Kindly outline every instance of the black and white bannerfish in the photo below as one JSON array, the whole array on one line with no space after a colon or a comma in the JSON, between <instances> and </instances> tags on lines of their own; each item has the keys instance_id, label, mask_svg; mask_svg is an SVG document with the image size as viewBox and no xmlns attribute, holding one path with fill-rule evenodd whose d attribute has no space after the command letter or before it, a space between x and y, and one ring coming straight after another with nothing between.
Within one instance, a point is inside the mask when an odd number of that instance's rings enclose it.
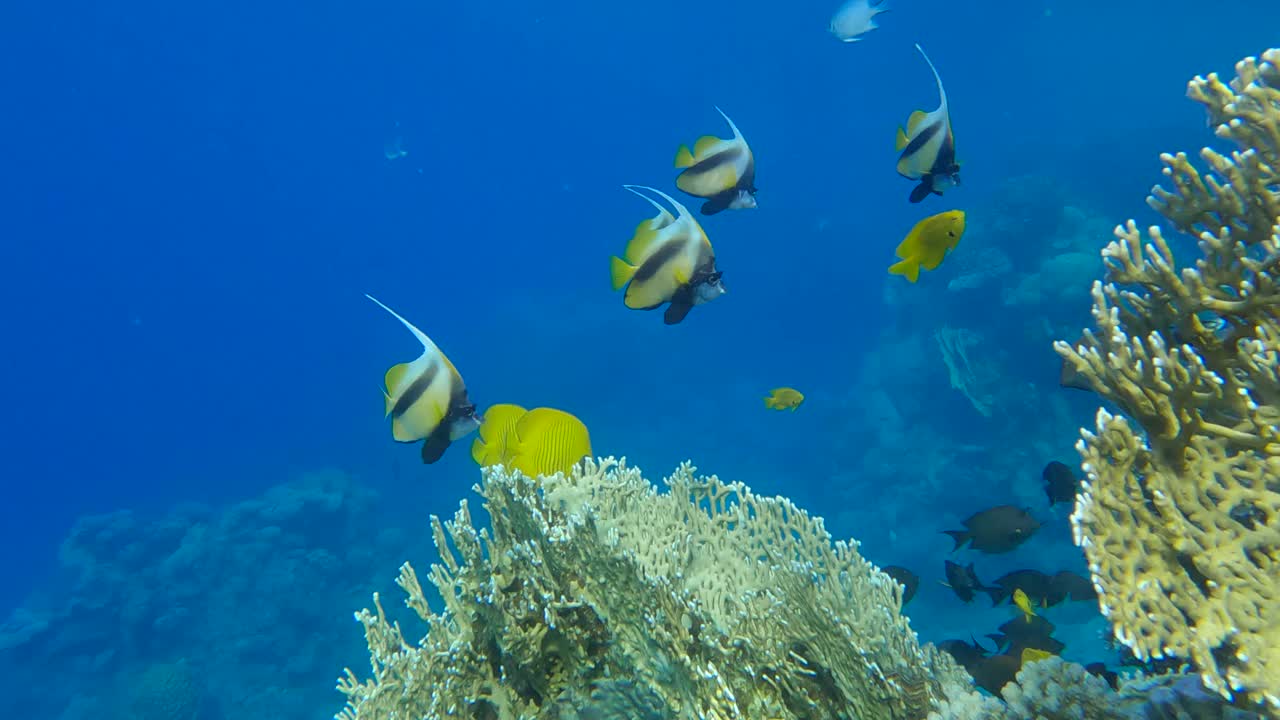
<instances>
[{"instance_id":1,"label":"black and white bannerfish","mask_svg":"<svg viewBox=\"0 0 1280 720\"><path fill-rule=\"evenodd\" d=\"M699 138L694 144L692 151L684 144L678 148L674 167L684 169L676 178L676 187L690 195L707 200L701 207L701 214L713 215L727 209L747 209L756 207L755 167L752 151L734 122L719 107L715 108L727 122L733 133L733 138L725 139L709 135Z\"/></svg>"},{"instance_id":2,"label":"black and white bannerfish","mask_svg":"<svg viewBox=\"0 0 1280 720\"><path fill-rule=\"evenodd\" d=\"M423 462L429 464L438 461L452 442L464 437L480 426L481 420L476 411L476 406L470 402L462 378L452 363L427 335L387 306L370 295L365 295L405 325L422 344L423 352L416 360L391 367L385 374L385 414L391 418L392 436L398 442L425 441L421 453Z\"/></svg>"},{"instance_id":3,"label":"black and white bannerfish","mask_svg":"<svg viewBox=\"0 0 1280 720\"><path fill-rule=\"evenodd\" d=\"M705 232L686 207L661 191L646 186L624 185L626 189L645 199L660 211L653 218L641 221L621 257L611 257L611 280L614 291L626 287L623 304L632 309L652 310L669 303L664 315L664 322L669 325L680 323L694 306L715 300L726 292L715 262L714 250ZM662 197L677 211L675 215L639 190L646 190Z\"/></svg>"},{"instance_id":4,"label":"black and white bannerfish","mask_svg":"<svg viewBox=\"0 0 1280 720\"><path fill-rule=\"evenodd\" d=\"M938 72L918 43L915 47L925 59L934 75L940 97L940 106L928 114L921 110L916 110L910 116L905 130L898 128L895 148L902 152L897 163L897 172L908 179L921 181L912 191L909 198L911 203L918 203L931 193L940 195L948 189L960 184L959 165L955 157L955 148L946 94Z\"/></svg>"}]
</instances>

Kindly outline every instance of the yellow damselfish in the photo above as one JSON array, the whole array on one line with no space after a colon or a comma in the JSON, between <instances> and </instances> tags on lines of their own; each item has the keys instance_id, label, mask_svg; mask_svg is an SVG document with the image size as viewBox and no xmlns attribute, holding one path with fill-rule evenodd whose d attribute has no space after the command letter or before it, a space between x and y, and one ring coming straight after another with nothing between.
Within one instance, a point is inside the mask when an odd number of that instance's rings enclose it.
<instances>
[{"instance_id":1,"label":"yellow damselfish","mask_svg":"<svg viewBox=\"0 0 1280 720\"><path fill-rule=\"evenodd\" d=\"M557 409L543 407L526 410L518 405L502 404L487 409L477 438L472 444L472 458L483 467L502 463L507 469L518 470L528 477L549 476L558 473L568 474L576 463L592 454L589 433L585 425L574 415Z\"/></svg>"},{"instance_id":2,"label":"yellow damselfish","mask_svg":"<svg viewBox=\"0 0 1280 720\"><path fill-rule=\"evenodd\" d=\"M804 400L804 395L795 389L788 387L780 387L772 390L769 396L764 397L764 403L767 408L778 410L785 410L789 409L794 412Z\"/></svg>"},{"instance_id":3,"label":"yellow damselfish","mask_svg":"<svg viewBox=\"0 0 1280 720\"><path fill-rule=\"evenodd\" d=\"M903 275L912 283L916 282L921 269L934 270L939 266L948 253L956 247L965 229L966 216L963 210L953 210L937 214L923 219L915 225L896 249L896 256L902 260L888 267L889 273Z\"/></svg>"},{"instance_id":4,"label":"yellow damselfish","mask_svg":"<svg viewBox=\"0 0 1280 720\"><path fill-rule=\"evenodd\" d=\"M1029 599L1027 595L1021 588L1014 590L1013 598L1013 602L1024 614L1026 621L1030 623L1031 617L1036 616Z\"/></svg>"}]
</instances>

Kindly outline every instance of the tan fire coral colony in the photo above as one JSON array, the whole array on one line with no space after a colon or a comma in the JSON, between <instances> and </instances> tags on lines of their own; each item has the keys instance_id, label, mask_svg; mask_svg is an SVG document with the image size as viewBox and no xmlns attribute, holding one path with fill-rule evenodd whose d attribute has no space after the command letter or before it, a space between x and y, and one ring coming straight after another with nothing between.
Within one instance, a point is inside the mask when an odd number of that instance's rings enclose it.
<instances>
[{"instance_id":1,"label":"tan fire coral colony","mask_svg":"<svg viewBox=\"0 0 1280 720\"><path fill-rule=\"evenodd\" d=\"M1178 230L1198 238L1201 255L1194 268L1176 269L1172 250L1158 228L1150 228L1146 243L1133 222L1116 229L1117 239L1103 250L1108 283L1093 286L1095 331L1087 331L1076 347L1059 342L1054 346L1124 418L1099 409L1096 432L1086 432L1078 445L1088 477L1072 518L1076 543L1084 548L1103 611L1120 639L1140 657L1189 657L1207 686L1228 698L1236 694L1280 710L1280 386L1276 363L1280 352L1280 102L1280 50L1237 63L1237 78L1226 86L1214 75L1192 80L1188 95L1205 106L1218 137L1237 146L1228 156L1207 148L1199 155L1210 170L1202 175L1183 154L1161 156L1172 190L1156 188L1148 202ZM1201 322L1207 310L1226 320L1227 328L1215 334Z\"/></svg>"},{"instance_id":2,"label":"tan fire coral colony","mask_svg":"<svg viewBox=\"0 0 1280 720\"><path fill-rule=\"evenodd\" d=\"M901 586L860 556L855 545L833 542L821 523L782 498L759 498L741 484L696 477L687 463L668 480L669 492L660 493L635 470L608 459L563 476L533 480L497 467L485 469L481 493L492 521L492 533L475 529L465 504L451 523L432 522L443 563L433 566L429 578L445 599L444 613L431 613L414 569L405 564L399 581L429 632L420 643L407 644L398 625L389 622L381 606L359 613L372 655L373 678L362 682L350 670L338 687L349 697L343 720L463 717L485 720L628 717L634 720L855 717L865 720L920 720L942 696L942 685L967 685L968 678L946 654L919 642L901 613Z\"/></svg>"}]
</instances>

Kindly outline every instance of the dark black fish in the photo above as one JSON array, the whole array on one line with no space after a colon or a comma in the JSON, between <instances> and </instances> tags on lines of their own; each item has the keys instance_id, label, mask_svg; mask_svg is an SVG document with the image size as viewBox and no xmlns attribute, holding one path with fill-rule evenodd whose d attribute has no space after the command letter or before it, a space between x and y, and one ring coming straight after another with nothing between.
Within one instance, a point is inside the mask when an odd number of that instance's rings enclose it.
<instances>
[{"instance_id":1,"label":"dark black fish","mask_svg":"<svg viewBox=\"0 0 1280 720\"><path fill-rule=\"evenodd\" d=\"M1052 637L1055 627L1051 622L1039 615L1028 617L1020 614L999 627L999 633L987 635L997 643L997 648L1011 655L1020 657L1023 650L1030 649L1042 650L1058 656L1067 645Z\"/></svg>"},{"instance_id":2,"label":"dark black fish","mask_svg":"<svg viewBox=\"0 0 1280 720\"><path fill-rule=\"evenodd\" d=\"M1089 391L1093 391L1093 387L1084 375L1071 363L1064 357L1061 361L1059 383L1060 387ZM1086 336L1082 334L1078 340L1074 343L1073 347L1079 347L1083 345L1087 347L1093 346L1087 340Z\"/></svg>"},{"instance_id":3,"label":"dark black fish","mask_svg":"<svg viewBox=\"0 0 1280 720\"><path fill-rule=\"evenodd\" d=\"M972 548L985 553L1002 553L1011 551L1031 537L1040 528L1040 523L1033 518L1027 509L1009 505L1002 505L974 514L962 522L966 530L948 530L943 532L951 536L955 542L954 552L970 541Z\"/></svg>"},{"instance_id":4,"label":"dark black fish","mask_svg":"<svg viewBox=\"0 0 1280 720\"><path fill-rule=\"evenodd\" d=\"M915 573L901 566L887 566L881 569L903 587L903 598L902 602L903 606L910 602L918 590L919 578Z\"/></svg>"},{"instance_id":5,"label":"dark black fish","mask_svg":"<svg viewBox=\"0 0 1280 720\"><path fill-rule=\"evenodd\" d=\"M985 658L991 653L975 641L969 642L957 639L950 639L939 643L939 648L948 653L963 667L972 674L974 668Z\"/></svg>"},{"instance_id":6,"label":"dark black fish","mask_svg":"<svg viewBox=\"0 0 1280 720\"><path fill-rule=\"evenodd\" d=\"M1057 461L1051 461L1043 468L1042 475L1050 507L1059 502L1073 504L1081 481L1074 472L1065 464Z\"/></svg>"},{"instance_id":7,"label":"dark black fish","mask_svg":"<svg viewBox=\"0 0 1280 720\"><path fill-rule=\"evenodd\" d=\"M984 586L978 578L972 562L966 567L950 561L944 561L944 572L946 579L945 585L951 588L956 595L965 603L971 602L976 592L991 592L998 589Z\"/></svg>"},{"instance_id":8,"label":"dark black fish","mask_svg":"<svg viewBox=\"0 0 1280 720\"><path fill-rule=\"evenodd\" d=\"M1113 690L1118 690L1118 673L1107 669L1105 663L1101 662L1095 662L1084 666L1086 671L1105 680Z\"/></svg>"},{"instance_id":9,"label":"dark black fish","mask_svg":"<svg viewBox=\"0 0 1280 720\"><path fill-rule=\"evenodd\" d=\"M1036 570L1025 569L1013 571L995 580L990 592L994 606L1006 600L1018 589L1022 589L1032 604L1039 607L1049 607L1061 603L1066 597L1066 590L1060 591L1053 585L1053 577Z\"/></svg>"},{"instance_id":10,"label":"dark black fish","mask_svg":"<svg viewBox=\"0 0 1280 720\"><path fill-rule=\"evenodd\" d=\"M978 662L970 672L974 679L975 684L993 694L999 696L1003 688L1014 680L1021 667L1021 660L1019 654L1008 653L987 657Z\"/></svg>"},{"instance_id":11,"label":"dark black fish","mask_svg":"<svg viewBox=\"0 0 1280 720\"><path fill-rule=\"evenodd\" d=\"M1090 580L1070 571L1060 571L1051 578L1051 585L1055 593L1060 593L1074 601L1084 601L1095 600L1097 596L1095 588Z\"/></svg>"}]
</instances>

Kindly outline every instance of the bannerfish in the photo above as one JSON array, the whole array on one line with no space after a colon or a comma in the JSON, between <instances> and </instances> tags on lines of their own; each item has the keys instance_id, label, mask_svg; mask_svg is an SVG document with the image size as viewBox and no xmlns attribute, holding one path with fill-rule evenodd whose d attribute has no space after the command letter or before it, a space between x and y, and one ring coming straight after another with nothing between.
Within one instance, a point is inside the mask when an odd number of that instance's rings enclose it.
<instances>
[{"instance_id":1,"label":"bannerfish","mask_svg":"<svg viewBox=\"0 0 1280 720\"><path fill-rule=\"evenodd\" d=\"M1041 472L1050 507L1059 502L1070 504L1074 502L1080 484L1080 480L1067 465L1058 461L1050 461Z\"/></svg>"},{"instance_id":2,"label":"bannerfish","mask_svg":"<svg viewBox=\"0 0 1280 720\"><path fill-rule=\"evenodd\" d=\"M1032 617L1037 616L1026 593L1019 588L1014 590L1013 597L1013 603L1024 615L1027 622L1030 622Z\"/></svg>"},{"instance_id":3,"label":"bannerfish","mask_svg":"<svg viewBox=\"0 0 1280 720\"><path fill-rule=\"evenodd\" d=\"M719 107L715 108L726 121L733 133L732 139L723 139L710 135L704 136L695 141L692 151L685 144L678 147L674 167L683 169L676 179L676 187L689 195L706 199L700 210L703 215L713 215L728 209L748 209L757 207L754 160L752 151L734 122Z\"/></svg>"},{"instance_id":4,"label":"bannerfish","mask_svg":"<svg viewBox=\"0 0 1280 720\"><path fill-rule=\"evenodd\" d=\"M658 215L640 223L621 257L611 257L611 285L615 291L625 286L624 304L631 309L653 310L668 303L664 316L664 323L670 325L680 323L693 307L716 299L726 293L721 271L716 268L714 250L704 231L685 206L662 192L645 186L624 185L626 189L640 196L659 210ZM650 197L641 193L641 189L657 194L669 202L676 211L674 215Z\"/></svg>"},{"instance_id":5,"label":"bannerfish","mask_svg":"<svg viewBox=\"0 0 1280 720\"><path fill-rule=\"evenodd\" d=\"M804 401L804 395L795 389L788 387L780 387L772 390L770 394L764 398L764 403L766 408L778 410L790 410L794 412Z\"/></svg>"},{"instance_id":6,"label":"bannerfish","mask_svg":"<svg viewBox=\"0 0 1280 720\"><path fill-rule=\"evenodd\" d=\"M399 442L425 441L421 453L423 462L429 464L437 462L452 442L465 436L480 426L481 419L476 412L476 406L470 402L463 380L452 363L427 335L380 301L366 294L368 298L388 312L410 330L423 346L423 352L415 361L394 365L385 373L385 414L392 418L392 437Z\"/></svg>"},{"instance_id":7,"label":"bannerfish","mask_svg":"<svg viewBox=\"0 0 1280 720\"><path fill-rule=\"evenodd\" d=\"M910 282L915 283L922 268L931 271L937 268L950 251L956 247L966 227L966 217L963 210L951 210L925 218L915 225L894 251L899 260L888 268L889 273L903 276Z\"/></svg>"},{"instance_id":8,"label":"bannerfish","mask_svg":"<svg viewBox=\"0 0 1280 720\"><path fill-rule=\"evenodd\" d=\"M974 514L962 522L966 529L941 531L952 537L955 542L953 551L958 550L971 541L971 547L982 552L991 554L1008 552L1016 548L1032 536L1040 528L1040 523L1025 509L1010 505L1001 505Z\"/></svg>"},{"instance_id":9,"label":"bannerfish","mask_svg":"<svg viewBox=\"0 0 1280 720\"><path fill-rule=\"evenodd\" d=\"M952 589L955 594L965 603L971 602L978 591L991 592L995 588L989 588L983 585L977 576L972 562L966 567L948 560L944 562L944 573L946 580L943 585Z\"/></svg>"},{"instance_id":10,"label":"bannerfish","mask_svg":"<svg viewBox=\"0 0 1280 720\"><path fill-rule=\"evenodd\" d=\"M510 404L495 404L485 410L482 423L478 430L478 437L473 441L471 451L473 460L482 467L500 464L506 465L509 459L506 451L509 439L513 433L517 422L528 410L518 405Z\"/></svg>"},{"instance_id":11,"label":"bannerfish","mask_svg":"<svg viewBox=\"0 0 1280 720\"><path fill-rule=\"evenodd\" d=\"M911 203L918 203L931 193L940 195L947 190L960 184L959 165L956 160L954 141L946 94L936 68L918 43L916 48L926 60L935 77L940 97L940 106L929 114L921 110L916 110L910 115L905 130L899 127L895 146L901 153L897 165L898 174L912 180L919 180L920 184L912 190L909 199Z\"/></svg>"},{"instance_id":12,"label":"bannerfish","mask_svg":"<svg viewBox=\"0 0 1280 720\"><path fill-rule=\"evenodd\" d=\"M879 27L874 18L878 14L891 10L884 0L873 4L870 0L848 0L834 13L829 26L830 32L843 42L857 42L863 39L862 36Z\"/></svg>"},{"instance_id":13,"label":"bannerfish","mask_svg":"<svg viewBox=\"0 0 1280 720\"><path fill-rule=\"evenodd\" d=\"M911 601L918 589L919 583L919 577L913 572L901 566L885 566L882 571L903 587L902 605L904 606Z\"/></svg>"}]
</instances>

